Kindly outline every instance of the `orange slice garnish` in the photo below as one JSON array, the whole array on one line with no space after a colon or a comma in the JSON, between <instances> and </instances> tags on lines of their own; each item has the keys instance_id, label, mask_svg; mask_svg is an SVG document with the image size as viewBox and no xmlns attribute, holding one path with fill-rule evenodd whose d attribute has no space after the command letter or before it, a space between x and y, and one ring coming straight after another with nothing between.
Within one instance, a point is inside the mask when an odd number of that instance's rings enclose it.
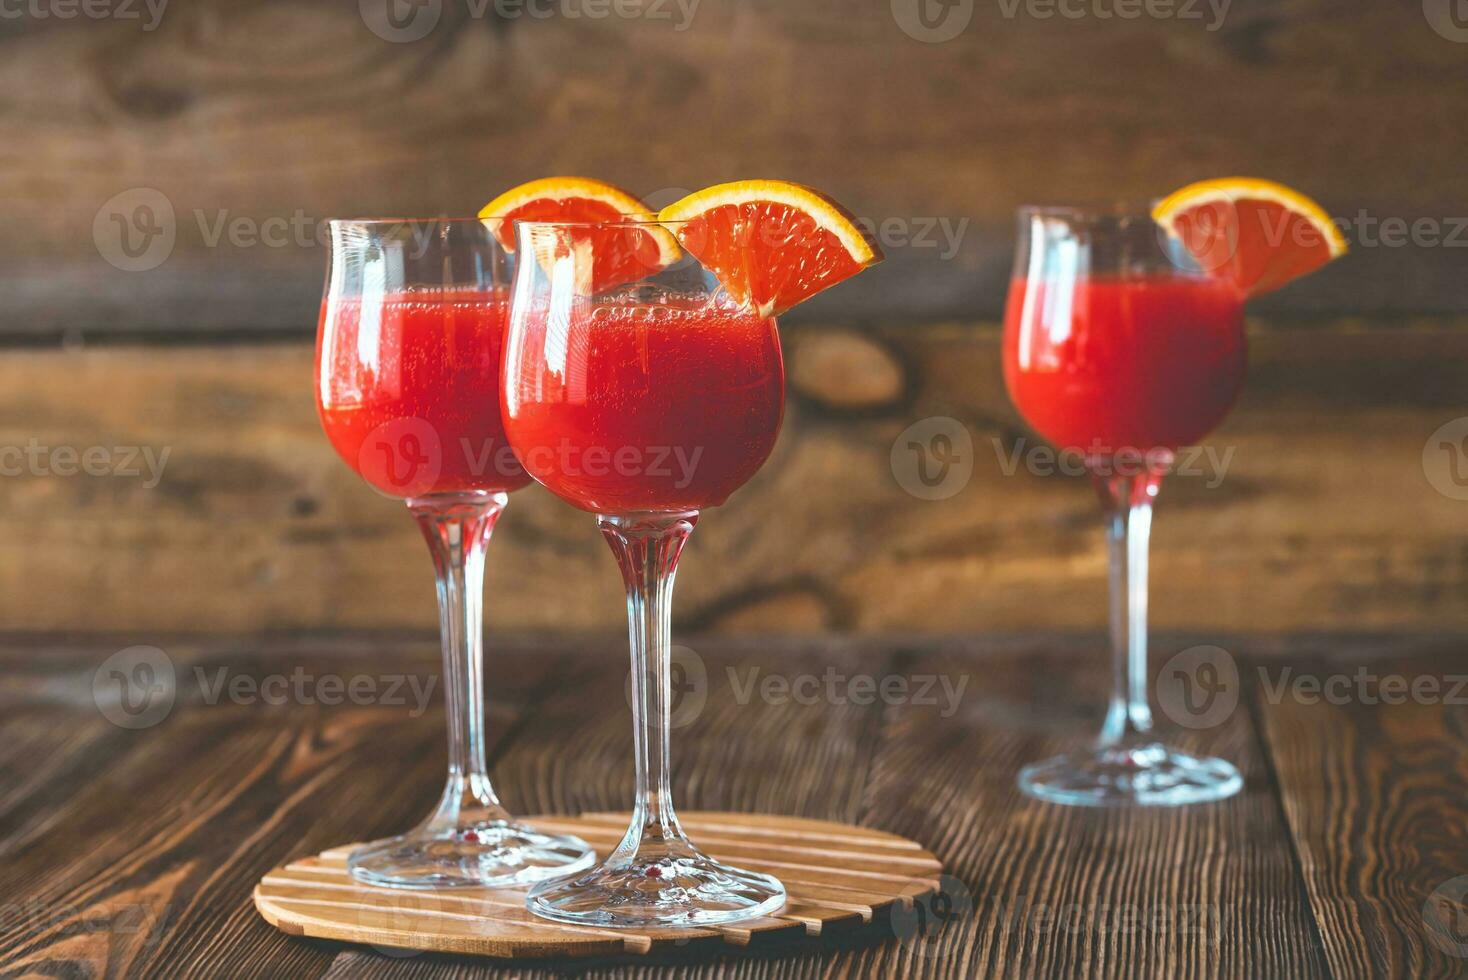
<instances>
[{"instance_id":1,"label":"orange slice garnish","mask_svg":"<svg viewBox=\"0 0 1468 980\"><path fill-rule=\"evenodd\" d=\"M710 270L735 300L754 306L762 316L777 315L884 258L880 250L860 228L850 213L826 195L799 184L774 180L746 180L715 185L694 193L662 209L657 218L671 224L680 244Z\"/></svg>"},{"instance_id":2,"label":"orange slice garnish","mask_svg":"<svg viewBox=\"0 0 1468 980\"><path fill-rule=\"evenodd\" d=\"M1176 238L1209 274L1230 278L1246 295L1266 293L1317 269L1347 252L1346 242L1335 222L1316 201L1282 184L1256 178L1230 177L1197 182L1172 193L1153 208L1153 219Z\"/></svg>"},{"instance_id":3,"label":"orange slice garnish","mask_svg":"<svg viewBox=\"0 0 1468 980\"><path fill-rule=\"evenodd\" d=\"M653 222L654 214L640 199L617 186L598 180L580 177L546 177L518 185L486 204L477 215L507 251L516 251L515 224L516 220L558 222L614 222L633 218ZM592 256L589 280L579 285L591 294L650 275L682 257L676 238L665 228L652 222L645 226L576 229L567 233L577 249L585 249Z\"/></svg>"}]
</instances>

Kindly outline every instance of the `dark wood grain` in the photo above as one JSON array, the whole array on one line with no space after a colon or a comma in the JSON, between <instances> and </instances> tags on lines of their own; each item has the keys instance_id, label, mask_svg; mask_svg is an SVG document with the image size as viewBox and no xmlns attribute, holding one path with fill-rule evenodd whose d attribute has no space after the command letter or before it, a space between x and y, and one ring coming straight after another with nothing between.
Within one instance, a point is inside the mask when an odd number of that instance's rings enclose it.
<instances>
[{"instance_id":1,"label":"dark wood grain","mask_svg":"<svg viewBox=\"0 0 1468 980\"><path fill-rule=\"evenodd\" d=\"M409 672L436 676L436 653L430 643L350 643L348 656L332 656L330 644L243 645L202 658L185 643L169 644L179 672L179 700L165 721L139 732L112 728L110 740L126 747L93 772L76 766L51 769L43 826L7 846L0 884L18 911L0 934L0 969L16 975L69 970L91 975L217 975L218 963L230 962L232 975L271 977L319 974L328 967L332 951L260 928L257 914L237 901L273 863L355 837L383 836L420 820L442 784L442 713L413 717L405 706L375 705L333 710L316 704L205 703L190 670L193 665L257 679L303 669L313 675L384 677ZM502 736L556 665L551 657L499 657L491 735ZM56 675L58 686L74 689L77 705L90 698L91 669ZM94 706L52 715L51 728L100 720ZM120 646L92 650L94 667Z\"/></svg>"},{"instance_id":2,"label":"dark wood grain","mask_svg":"<svg viewBox=\"0 0 1468 980\"><path fill-rule=\"evenodd\" d=\"M1328 976L1297 874L1275 794L1246 714L1238 711L1220 728L1200 733L1180 732L1172 740L1181 748L1225 757L1237 763L1246 780L1243 793L1225 802L1190 808L1098 811L1041 804L1022 796L1014 783L1021 765L1087 746L1100 726L1107 681L1104 645L1037 637L1000 644L952 642L902 660L898 671L906 676L970 677L972 689L957 711L945 719L942 705L890 707L866 802L866 821L903 834L921 826L975 910L925 945L912 944L906 962L914 972L933 966L967 976ZM1154 661L1165 660L1175 644L1159 641Z\"/></svg>"},{"instance_id":3,"label":"dark wood grain","mask_svg":"<svg viewBox=\"0 0 1468 980\"><path fill-rule=\"evenodd\" d=\"M330 450L313 408L310 346L283 344L13 352L0 359L0 449L145 447L168 456L160 478L25 473L0 478L0 622L12 629L139 630L434 629L436 620L428 557L403 507L373 492ZM786 424L771 460L693 536L680 582L679 623L707 633L1104 628L1105 553L1094 496L1082 478L1059 472L1016 414L1003 388L998 330L991 324L888 325L863 333L836 324L786 330L791 382ZM1467 503L1435 490L1422 459L1433 431L1468 412L1468 324L1451 318L1373 327L1348 319L1292 330L1264 320L1251 332L1251 377L1233 413L1207 443L1224 467L1205 458L1163 486L1155 529L1153 617L1158 627L1255 630L1468 628ZM488 621L492 630L619 630L623 604L613 564L590 518L533 487L515 494L488 553ZM916 456L898 441L910 425L950 417L972 441L972 475L946 500L921 500L903 487L916 485Z\"/></svg>"},{"instance_id":4,"label":"dark wood grain","mask_svg":"<svg viewBox=\"0 0 1468 980\"><path fill-rule=\"evenodd\" d=\"M585 173L621 183L663 205L681 191L732 178L776 176L820 185L884 231L889 262L800 310L797 316L930 317L997 315L1009 269L1016 204L1150 199L1195 179L1251 172L1300 186L1351 222L1432 220L1444 239L1462 216L1464 133L1452 122L1468 91L1464 48L1434 31L1420 4L1234 1L1223 18L1064 16L1048 3L972 4L972 21L951 41L926 44L905 33L890 2L698 3L691 20L579 16L470 18L470 4L447 2L435 32L415 43L386 43L366 28L356 5L201 0L169 5L156 31L123 21L6 21L7 94L0 106L0 179L17 233L1 244L0 330L12 335L311 331L324 262L315 229L330 216L468 214L516 182L553 173ZM1353 229L1357 251L1321 274L1264 301L1266 309L1316 313L1464 311L1460 248ZM109 265L93 238L94 223L119 193L156 189L172 208L177 242L162 266L133 273Z\"/></svg>"},{"instance_id":5,"label":"dark wood grain","mask_svg":"<svg viewBox=\"0 0 1468 980\"><path fill-rule=\"evenodd\" d=\"M1425 933L1420 909L1435 887L1463 873L1464 730L1462 707L1311 706L1268 696L1282 671L1391 670L1409 678L1453 673L1462 640L1325 636L1220 641L1237 658L1245 697L1219 728L1179 734L1178 742L1234 758L1247 776L1242 795L1220 804L1167 811L1099 813L1040 805L1017 795L1012 779L1019 764L1087 741L1097 723L1104 677L1101 639L1053 635L1024 638L685 638L703 667L702 706L675 737L675 788L682 806L826 817L902 834L923 842L950 870L945 902L926 911L943 927L925 931L911 915L882 923L891 939L836 935L797 950L693 951L592 963L523 965L387 952L290 938L268 927L249 906L253 882L274 865L345 841L395 830L420 816L441 780L441 712L412 717L401 707L205 703L181 683L175 710L157 727L129 733L102 720L88 693L95 666L136 639L0 639L0 668L24 690L0 717L0 770L21 793L0 824L0 883L9 903L0 936L0 970L14 975L181 976L308 976L339 978L586 977L1139 976L1187 977L1461 975L1464 961L1438 950ZM499 642L490 659L495 783L515 811L624 808L631 796L625 653L613 637ZM189 677L194 664L260 677L301 668L316 674L436 673L433 644L422 638L420 637L155 638ZM742 692L752 667L763 676L841 678L812 704ZM851 677L907 682L908 698L853 704ZM957 700L919 703L917 685L930 675L962 687ZM1157 660L1200 637L1159 636Z\"/></svg>"},{"instance_id":6,"label":"dark wood grain","mask_svg":"<svg viewBox=\"0 0 1468 980\"><path fill-rule=\"evenodd\" d=\"M1332 974L1340 976L1462 977L1468 966L1468 918L1463 914L1468 887L1452 887L1452 880L1468 874L1468 661L1456 640L1404 656L1399 645L1388 641L1346 643L1334 638L1298 643L1286 660L1265 668L1253 689L1254 707L1280 786L1281 798ZM1439 928L1429 928L1428 907L1437 911Z\"/></svg>"}]
</instances>

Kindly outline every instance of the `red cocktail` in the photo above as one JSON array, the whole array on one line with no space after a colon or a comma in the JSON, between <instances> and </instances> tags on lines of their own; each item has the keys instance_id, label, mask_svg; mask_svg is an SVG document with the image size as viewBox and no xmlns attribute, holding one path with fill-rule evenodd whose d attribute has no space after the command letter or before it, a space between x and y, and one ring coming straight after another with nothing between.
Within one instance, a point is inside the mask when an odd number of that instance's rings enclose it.
<instances>
[{"instance_id":1,"label":"red cocktail","mask_svg":"<svg viewBox=\"0 0 1468 980\"><path fill-rule=\"evenodd\" d=\"M508 436L529 474L578 508L593 512L623 574L629 620L636 769L635 804L628 832L601 865L580 875L540 883L527 894L527 907L538 916L584 926L694 928L771 914L785 903L785 887L772 875L735 866L705 854L688 838L674 810L670 783L671 599L678 559L701 511L722 504L760 468L772 451L782 419L784 374L775 316L881 258L837 204L812 189L782 182L744 181L707 188L665 208L658 220L518 221L516 251L520 258L504 366L504 414Z\"/></svg>"},{"instance_id":2,"label":"red cocktail","mask_svg":"<svg viewBox=\"0 0 1468 980\"><path fill-rule=\"evenodd\" d=\"M527 472L557 495L593 514L623 573L630 622L637 791L631 829L600 867L531 891L526 905L539 916L585 925L691 927L769 914L785 902L784 886L773 876L715 861L689 841L673 809L669 784L671 591L680 553L703 509L721 504L757 471L774 446L783 410L783 369L775 318L732 296L712 272L680 252L672 230L657 222L630 220L594 223L518 222L517 254L521 257L505 354L503 407L507 433ZM651 270L624 257L660 256Z\"/></svg>"},{"instance_id":3,"label":"red cocktail","mask_svg":"<svg viewBox=\"0 0 1468 980\"><path fill-rule=\"evenodd\" d=\"M1225 760L1188 754L1165 745L1154 732L1148 694L1147 629L1147 550L1153 501L1177 448L1203 437L1221 421L1238 394L1244 375L1243 290L1226 277L1209 275L1145 212L1031 208L1020 213L1020 245L1008 299L1003 346L1004 374L1011 398L1026 420L1061 450L1081 454L1102 502L1111 564L1113 688L1106 720L1095 750L1065 755L1026 767L1018 780L1023 791L1050 802L1088 806L1175 805L1225 798L1243 785L1237 769Z\"/></svg>"},{"instance_id":4,"label":"red cocktail","mask_svg":"<svg viewBox=\"0 0 1468 980\"><path fill-rule=\"evenodd\" d=\"M437 577L448 728L448 775L436 807L420 825L402 834L357 847L348 857L348 869L356 879L375 885L406 888L491 887L527 884L591 865L595 853L576 837L545 834L515 821L500 803L489 779L484 742L482 608L484 550L512 490L530 482L506 444L499 404L501 354L506 332L511 259L482 222L474 219L423 222L333 221L330 266L317 340L316 395L321 422L334 449L377 490L405 500L432 552Z\"/></svg>"},{"instance_id":5,"label":"red cocktail","mask_svg":"<svg viewBox=\"0 0 1468 980\"><path fill-rule=\"evenodd\" d=\"M431 493L514 490L530 482L505 440L500 410L500 360L509 311L508 288L492 286L481 290L461 289L400 291L372 297L329 297L323 302L317 352L318 410L328 438L341 457L374 487L392 496L408 497Z\"/></svg>"},{"instance_id":6,"label":"red cocktail","mask_svg":"<svg viewBox=\"0 0 1468 980\"><path fill-rule=\"evenodd\" d=\"M1003 353L1004 375L1011 398L1026 420L1053 444L1098 463L1124 455L1142 456L1195 443L1224 419L1243 383L1246 361L1241 292L1227 280L1172 274L1129 276L1102 275L1036 282L1016 278L1010 287Z\"/></svg>"},{"instance_id":7,"label":"red cocktail","mask_svg":"<svg viewBox=\"0 0 1468 980\"><path fill-rule=\"evenodd\" d=\"M775 321L736 304L674 296L650 306L586 303L573 308L569 317L554 316L550 304L528 305L517 328L518 357L507 367L505 409L507 431L527 471L551 490L582 509L605 514L695 511L721 504L759 469L773 448L781 422L784 394L783 368Z\"/></svg>"}]
</instances>

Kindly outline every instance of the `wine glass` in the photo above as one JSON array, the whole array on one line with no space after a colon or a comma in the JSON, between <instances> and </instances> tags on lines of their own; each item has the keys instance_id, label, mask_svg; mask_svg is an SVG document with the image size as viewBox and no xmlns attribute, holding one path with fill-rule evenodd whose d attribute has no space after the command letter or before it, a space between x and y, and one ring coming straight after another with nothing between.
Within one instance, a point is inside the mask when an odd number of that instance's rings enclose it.
<instances>
[{"instance_id":1,"label":"wine glass","mask_svg":"<svg viewBox=\"0 0 1468 980\"><path fill-rule=\"evenodd\" d=\"M775 877L714 861L687 838L674 809L670 781L670 606L679 556L702 511L721 504L759 469L775 443L783 411L784 373L775 319L731 298L709 271L687 254L664 270L635 260L661 254L650 242L672 225L632 220L612 223L520 222L517 228L519 262L504 369L504 418L511 445L531 476L574 506L592 512L619 565L626 589L631 653L636 792L632 822L622 841L601 865L577 876L540 883L527 896L532 912L557 921L600 926L700 926L767 914L782 907L786 891Z\"/></svg>"},{"instance_id":2,"label":"wine glass","mask_svg":"<svg viewBox=\"0 0 1468 980\"><path fill-rule=\"evenodd\" d=\"M1154 732L1147 692L1147 560L1153 501L1179 447L1197 442L1223 420L1242 386L1246 364L1242 293L1225 278L1209 276L1144 210L1029 207L1019 211L1020 240L1007 305L1003 346L1004 375L1009 394L1024 419L1060 449L1080 455L1102 503L1110 560L1113 684L1108 713L1095 749L1027 766L1020 775L1020 788L1039 799L1074 805L1175 805L1227 798L1242 787L1238 769L1222 759L1196 757L1163 744Z\"/></svg>"},{"instance_id":3,"label":"wine glass","mask_svg":"<svg viewBox=\"0 0 1468 980\"><path fill-rule=\"evenodd\" d=\"M501 349L508 317L511 259L478 219L406 221L332 221L330 263L317 340L316 389L320 420L333 447L368 483L386 496L404 500L429 544L437 576L449 741L448 779L438 805L422 824L401 835L367 844L350 853L351 875L367 883L407 888L517 885L585 868L596 859L591 847L576 837L544 835L514 821L492 789L485 759L481 619L485 547L512 491L530 482L504 441L499 402Z\"/></svg>"}]
</instances>

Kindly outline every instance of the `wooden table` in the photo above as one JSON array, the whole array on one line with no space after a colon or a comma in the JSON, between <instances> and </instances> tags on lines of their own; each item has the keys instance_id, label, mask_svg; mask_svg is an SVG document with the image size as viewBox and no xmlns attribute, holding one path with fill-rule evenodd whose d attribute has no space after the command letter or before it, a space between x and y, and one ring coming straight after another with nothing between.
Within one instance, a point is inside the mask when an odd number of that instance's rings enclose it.
<instances>
[{"instance_id":1,"label":"wooden table","mask_svg":"<svg viewBox=\"0 0 1468 980\"><path fill-rule=\"evenodd\" d=\"M680 801L688 809L758 810L847 821L900 833L926 843L949 867L959 913L937 933L838 938L723 955L696 976L1418 976L1468 975L1468 914L1462 901L1468 861L1468 693L1453 677L1467 673L1461 638L1295 637L1223 641L1242 679L1237 705L1218 726L1178 736L1238 761L1247 779L1244 793L1224 803L1170 811L1095 812L1033 803L1013 788L1019 765L1085 742L1097 724L1106 671L1097 636L902 638L681 639L690 646L675 757ZM412 688L392 678L437 679L437 653L431 637L287 636L233 639L9 637L0 643L0 763L4 773L0 808L0 974L36 976L426 977L591 975L675 976L695 972L686 960L519 964L384 952L287 937L264 924L249 903L255 881L282 860L402 829L424 815L442 780L442 717L436 702L419 714ZM494 778L516 813L625 808L631 799L630 737L620 639L493 641L490 708ZM107 657L136 642L163 649L177 677L171 711L150 728L119 728L99 708L119 717L113 668L135 669L141 654ZM1159 666L1181 648L1219 639L1162 636L1155 646ZM861 675L888 682L868 703ZM1429 931L1429 917L1457 933Z\"/></svg>"}]
</instances>

